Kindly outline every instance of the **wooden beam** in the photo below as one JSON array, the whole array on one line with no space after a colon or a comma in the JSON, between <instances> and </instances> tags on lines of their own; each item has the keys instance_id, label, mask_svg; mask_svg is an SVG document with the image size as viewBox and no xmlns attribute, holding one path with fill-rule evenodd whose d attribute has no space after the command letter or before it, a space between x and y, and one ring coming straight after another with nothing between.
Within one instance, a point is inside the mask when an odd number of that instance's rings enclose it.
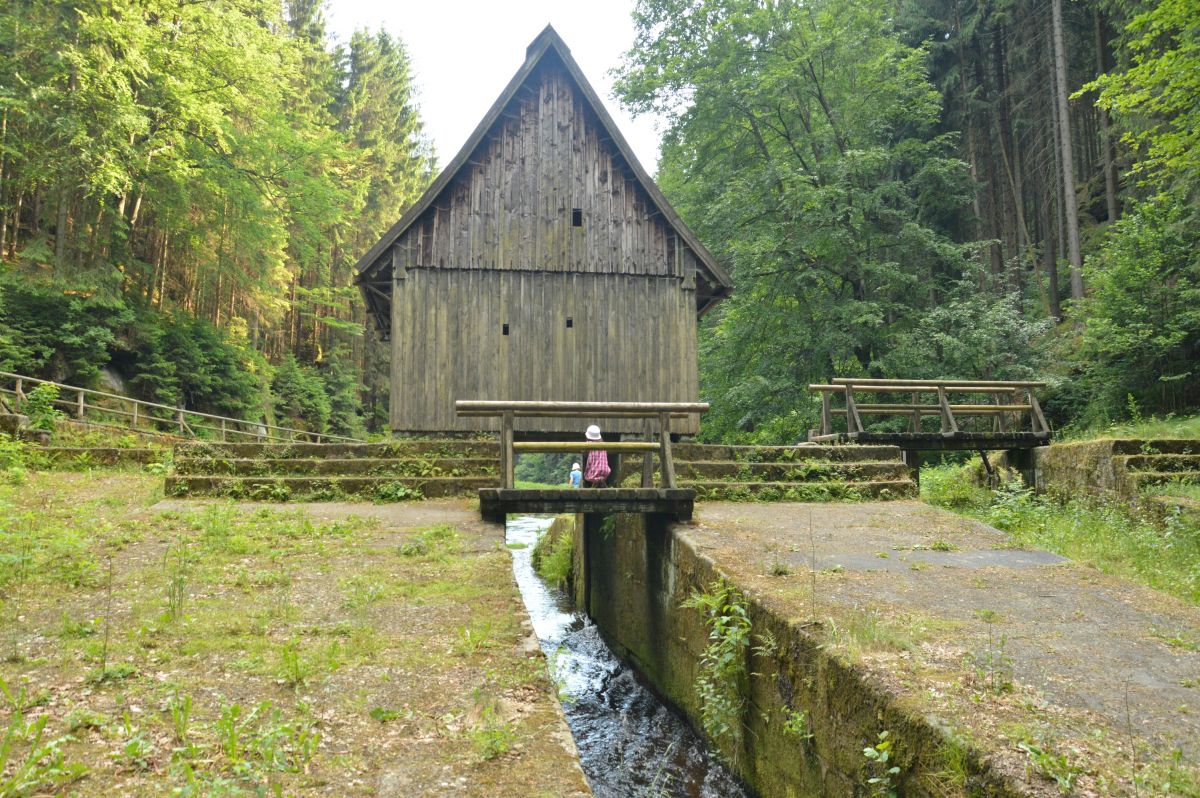
<instances>
[{"instance_id":1,"label":"wooden beam","mask_svg":"<svg viewBox=\"0 0 1200 798\"><path fill-rule=\"evenodd\" d=\"M911 386L909 385L952 387L1018 387L1022 388L1045 387L1048 383L1041 381L1008 381L986 380L919 380L897 379L855 378L834 378L830 382L836 385L854 384L856 386Z\"/></svg>"},{"instance_id":2,"label":"wooden beam","mask_svg":"<svg viewBox=\"0 0 1200 798\"><path fill-rule=\"evenodd\" d=\"M659 431L661 448L660 459L663 483L666 488L676 488L676 483L670 435L670 413L664 412L659 415Z\"/></svg>"},{"instance_id":3,"label":"wooden beam","mask_svg":"<svg viewBox=\"0 0 1200 798\"><path fill-rule=\"evenodd\" d=\"M587 451L650 452L661 450L661 444L657 442L633 441L614 441L610 442L600 441L557 442L545 441L522 441L512 443L513 450L517 452L542 452L571 453Z\"/></svg>"},{"instance_id":4,"label":"wooden beam","mask_svg":"<svg viewBox=\"0 0 1200 798\"><path fill-rule=\"evenodd\" d=\"M856 409L859 414L904 414L909 413L925 415L937 415L941 412L940 405L915 403L911 404L856 404ZM1033 409L1030 404L1011 405L958 404L949 404L952 412L967 415L992 415L1010 412L1029 412ZM841 408L836 408L831 411L834 415L845 415L847 411Z\"/></svg>"},{"instance_id":5,"label":"wooden beam","mask_svg":"<svg viewBox=\"0 0 1200 798\"><path fill-rule=\"evenodd\" d=\"M490 411L497 415L501 415L506 411L535 413L543 411L581 414L602 415L606 412L647 414L651 417L664 413L703 413L708 411L709 403L661 403L639 402L587 402L459 400L455 402L456 412L471 411L475 412Z\"/></svg>"},{"instance_id":6,"label":"wooden beam","mask_svg":"<svg viewBox=\"0 0 1200 798\"><path fill-rule=\"evenodd\" d=\"M958 427L951 409L947 401L945 388L939 386L938 391L938 402L941 413L941 430L943 434L950 434L958 432Z\"/></svg>"},{"instance_id":7,"label":"wooden beam","mask_svg":"<svg viewBox=\"0 0 1200 798\"><path fill-rule=\"evenodd\" d=\"M649 488L653 487L653 459L651 450L646 450L642 456L641 488ZM653 444L653 420L649 418L645 418L643 426L643 431L645 442Z\"/></svg>"},{"instance_id":8,"label":"wooden beam","mask_svg":"<svg viewBox=\"0 0 1200 798\"><path fill-rule=\"evenodd\" d=\"M502 488L512 489L515 485L515 454L514 443L513 416L511 412L505 412L502 417L501 442L501 472Z\"/></svg>"},{"instance_id":9,"label":"wooden beam","mask_svg":"<svg viewBox=\"0 0 1200 798\"><path fill-rule=\"evenodd\" d=\"M848 423L851 427L850 431L862 432L864 429L853 395L853 386L847 383L844 388L847 412Z\"/></svg>"}]
</instances>

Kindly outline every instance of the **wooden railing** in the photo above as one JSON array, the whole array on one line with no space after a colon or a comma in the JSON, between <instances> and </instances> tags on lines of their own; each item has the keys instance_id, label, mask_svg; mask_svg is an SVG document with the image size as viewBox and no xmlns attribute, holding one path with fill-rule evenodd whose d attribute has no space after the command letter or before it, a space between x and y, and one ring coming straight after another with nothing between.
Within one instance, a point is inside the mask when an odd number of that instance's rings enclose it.
<instances>
[{"instance_id":1,"label":"wooden railing","mask_svg":"<svg viewBox=\"0 0 1200 798\"><path fill-rule=\"evenodd\" d=\"M354 438L310 431L188 410L96 390L67 385L17 374L0 371L0 397L12 397L8 404L14 412L21 412L27 401L27 391L41 384L55 385L59 390L59 397L53 404L71 419L95 426L183 438L204 438L203 431L222 441L289 442L301 439L316 442L362 442Z\"/></svg>"},{"instance_id":2,"label":"wooden railing","mask_svg":"<svg viewBox=\"0 0 1200 798\"><path fill-rule=\"evenodd\" d=\"M515 456L523 452L582 452L595 450L643 453L641 488L653 488L653 465L651 455L657 451L659 455L663 487L676 488L676 480L671 448L670 427L672 418L705 413L710 406L706 403L577 402L460 400L455 403L458 416L485 416L501 418L500 472L501 488L512 489L515 485ZM552 441L514 441L516 418L573 418L581 421L580 436L588 421L604 418L643 418L644 441L582 441L574 442Z\"/></svg>"},{"instance_id":3,"label":"wooden railing","mask_svg":"<svg viewBox=\"0 0 1200 798\"><path fill-rule=\"evenodd\" d=\"M940 416L940 433L951 436L959 432L960 417L992 417L994 430L1003 433L1026 427L1033 433L1049 433L1049 428L1033 390L1045 387L1045 382L1028 381L907 380L893 379L841 378L832 380L832 384L809 385L809 389L820 392L822 405L821 428L818 435L810 435L811 440L827 440L838 437L833 422L834 416L845 416L847 433L865 432L861 416L868 415L908 416L910 432L920 432L922 416ZM909 394L909 402L878 402L859 404L855 394ZM991 398L991 403L950 403L948 396L953 394L980 395ZM831 399L840 394L844 401L844 407L833 407ZM935 402L922 402L922 397L935 396ZM1021 419L1028 413L1028 425Z\"/></svg>"}]
</instances>

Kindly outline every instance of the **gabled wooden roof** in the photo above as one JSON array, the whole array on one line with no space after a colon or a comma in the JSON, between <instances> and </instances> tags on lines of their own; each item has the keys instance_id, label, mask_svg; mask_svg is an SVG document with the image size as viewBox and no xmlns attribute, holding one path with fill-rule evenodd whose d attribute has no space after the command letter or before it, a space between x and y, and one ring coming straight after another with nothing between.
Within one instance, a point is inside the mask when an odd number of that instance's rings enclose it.
<instances>
[{"instance_id":1,"label":"gabled wooden roof","mask_svg":"<svg viewBox=\"0 0 1200 798\"><path fill-rule=\"evenodd\" d=\"M681 219L638 160L561 38L552 26L548 25L528 47L526 59L456 156L418 200L355 265L356 283L363 287L368 303L374 306L374 297L367 292L369 285L391 269L391 259L382 257L392 245L435 201L465 166L542 60L552 51L556 54L642 188L668 223L696 255L702 272L699 276L711 286L711 297L699 310L701 314L731 291L732 283L728 274Z\"/></svg>"}]
</instances>

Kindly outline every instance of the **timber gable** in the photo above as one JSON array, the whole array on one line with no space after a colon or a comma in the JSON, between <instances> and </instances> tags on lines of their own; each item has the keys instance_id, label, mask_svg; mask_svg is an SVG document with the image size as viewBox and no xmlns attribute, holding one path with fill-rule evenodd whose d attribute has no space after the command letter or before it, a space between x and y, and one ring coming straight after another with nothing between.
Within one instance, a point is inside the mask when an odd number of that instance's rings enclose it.
<instances>
[{"instance_id":1,"label":"timber gable","mask_svg":"<svg viewBox=\"0 0 1200 798\"><path fill-rule=\"evenodd\" d=\"M636 159L558 35L548 26L528 48L526 60L460 152L419 200L358 263L358 281L380 333L390 334L392 282L407 279L412 269L473 270L620 275L674 281L692 296L697 313L705 312L732 288L728 276L672 209Z\"/></svg>"}]
</instances>

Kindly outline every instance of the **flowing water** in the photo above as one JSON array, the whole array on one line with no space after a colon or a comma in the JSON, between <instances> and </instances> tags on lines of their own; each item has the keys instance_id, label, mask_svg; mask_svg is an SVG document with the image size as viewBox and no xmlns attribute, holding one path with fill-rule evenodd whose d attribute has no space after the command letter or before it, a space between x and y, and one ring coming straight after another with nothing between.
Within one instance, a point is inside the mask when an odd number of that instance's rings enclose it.
<instances>
[{"instance_id":1,"label":"flowing water","mask_svg":"<svg viewBox=\"0 0 1200 798\"><path fill-rule=\"evenodd\" d=\"M580 754L581 764L597 798L749 798L749 793L719 764L687 724L644 685L636 673L612 653L589 618L574 610L563 593L547 587L530 566L532 548L553 519L522 515L507 522L507 541L526 546L512 550L516 579L542 649L546 653L563 702L563 708Z\"/></svg>"}]
</instances>

